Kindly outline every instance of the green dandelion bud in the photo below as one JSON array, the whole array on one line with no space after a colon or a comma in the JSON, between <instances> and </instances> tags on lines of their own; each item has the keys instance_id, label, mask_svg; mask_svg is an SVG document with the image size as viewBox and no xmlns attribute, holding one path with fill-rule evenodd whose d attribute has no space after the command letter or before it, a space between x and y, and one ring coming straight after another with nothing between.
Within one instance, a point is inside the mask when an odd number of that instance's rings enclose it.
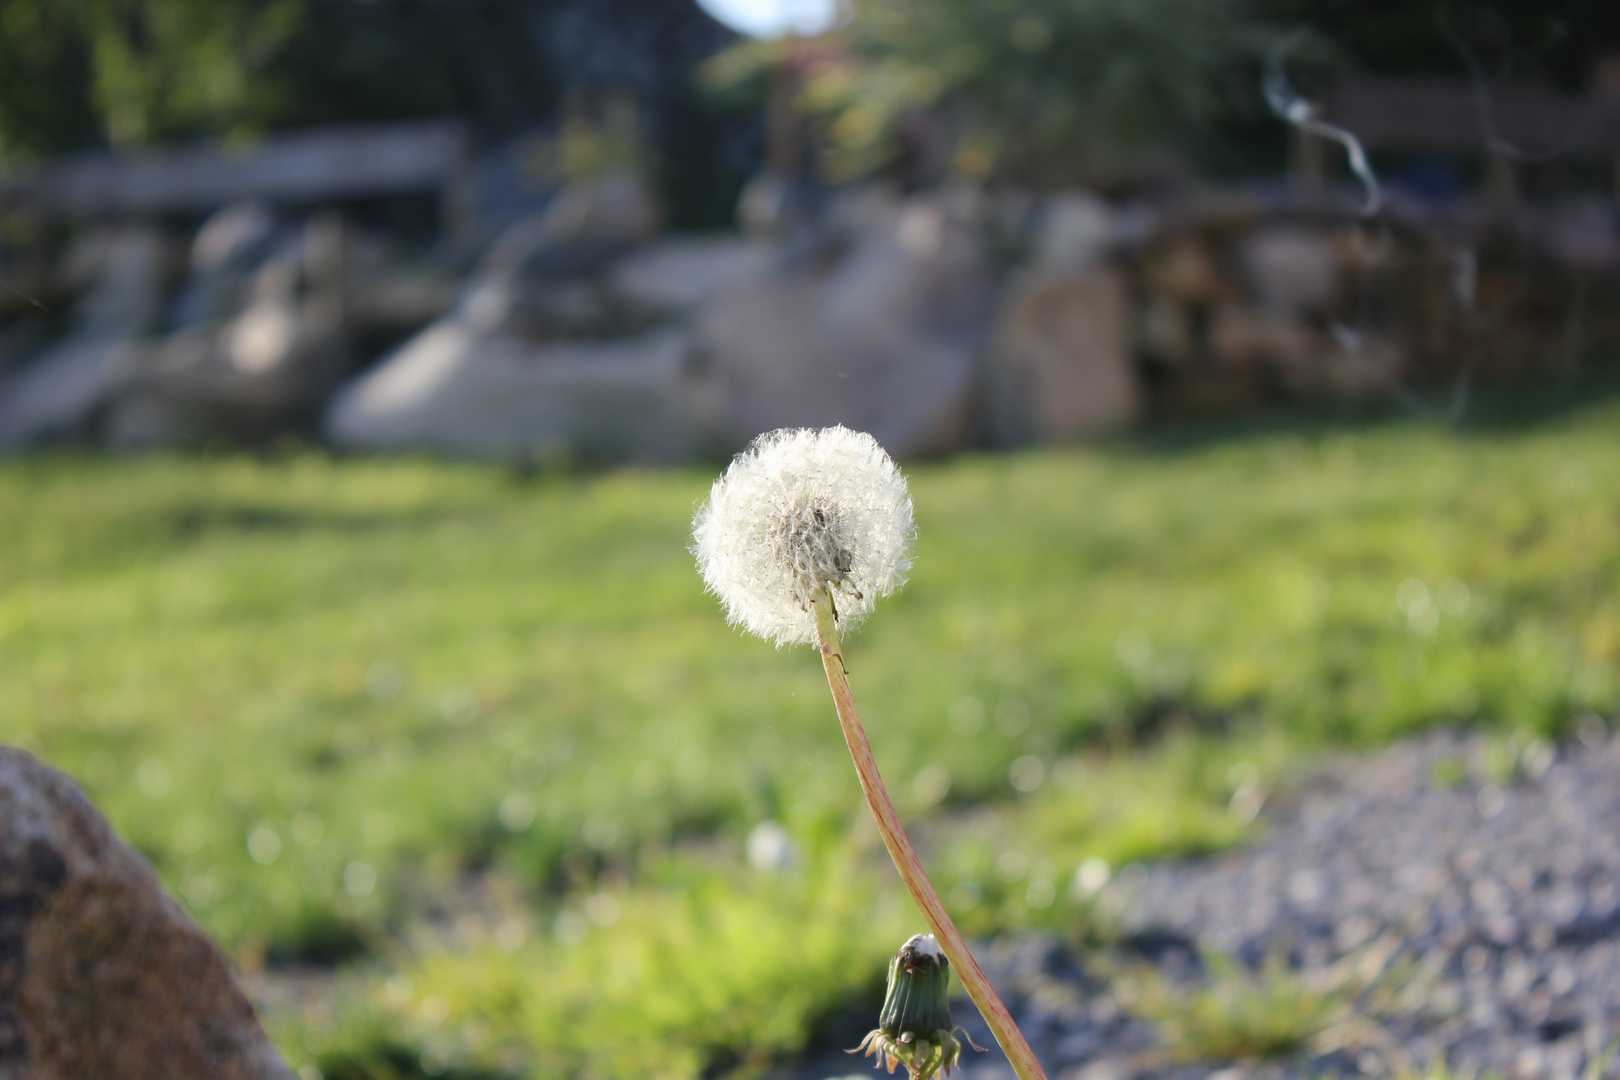
<instances>
[{"instance_id":1,"label":"green dandelion bud","mask_svg":"<svg viewBox=\"0 0 1620 1080\"><path fill-rule=\"evenodd\" d=\"M893 1074L896 1064L904 1064L913 1080L929 1080L942 1071L946 1077L959 1064L961 1045L954 1033L948 998L950 967L933 934L918 934L909 939L890 962L885 999L879 1020L879 1027L868 1034L856 1050L873 1056ZM978 1047L963 1033L970 1046Z\"/></svg>"}]
</instances>

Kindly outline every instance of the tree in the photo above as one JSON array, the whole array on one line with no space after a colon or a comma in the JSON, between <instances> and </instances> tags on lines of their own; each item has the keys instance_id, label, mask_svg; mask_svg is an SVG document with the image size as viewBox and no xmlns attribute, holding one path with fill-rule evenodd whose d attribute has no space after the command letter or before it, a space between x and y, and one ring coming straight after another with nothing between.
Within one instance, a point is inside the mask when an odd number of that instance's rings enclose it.
<instances>
[{"instance_id":1,"label":"tree","mask_svg":"<svg viewBox=\"0 0 1620 1080\"><path fill-rule=\"evenodd\" d=\"M835 34L844 47L804 67L799 103L808 113L825 118L826 165L835 179L867 172L904 153L908 123L925 114L951 145L949 168L970 176L1011 175L1034 181L1080 176L1115 162L1147 143L1176 140L1186 127L1213 111L1218 75L1256 50L1256 35L1241 0L851 0L849 24ZM719 81L734 80L751 69L775 65L792 46L754 46L714 66Z\"/></svg>"},{"instance_id":2,"label":"tree","mask_svg":"<svg viewBox=\"0 0 1620 1080\"><path fill-rule=\"evenodd\" d=\"M77 10L59 0L0 0L0 159L25 158L59 152L92 143L100 137L100 126L90 92L91 54Z\"/></svg>"}]
</instances>

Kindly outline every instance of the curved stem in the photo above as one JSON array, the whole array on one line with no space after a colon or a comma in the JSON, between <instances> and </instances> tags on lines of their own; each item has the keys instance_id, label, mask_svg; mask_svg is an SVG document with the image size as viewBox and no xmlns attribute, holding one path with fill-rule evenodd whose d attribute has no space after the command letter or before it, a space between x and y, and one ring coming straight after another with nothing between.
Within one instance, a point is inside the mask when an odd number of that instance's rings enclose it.
<instances>
[{"instance_id":1,"label":"curved stem","mask_svg":"<svg viewBox=\"0 0 1620 1080\"><path fill-rule=\"evenodd\" d=\"M824 590L814 600L820 652L841 725L863 790L885 844L902 879L970 997L983 1016L1020 1080L1046 1080L1044 1071L1007 1010L972 955L939 898L904 831L882 781L856 709L841 652L832 601Z\"/></svg>"}]
</instances>

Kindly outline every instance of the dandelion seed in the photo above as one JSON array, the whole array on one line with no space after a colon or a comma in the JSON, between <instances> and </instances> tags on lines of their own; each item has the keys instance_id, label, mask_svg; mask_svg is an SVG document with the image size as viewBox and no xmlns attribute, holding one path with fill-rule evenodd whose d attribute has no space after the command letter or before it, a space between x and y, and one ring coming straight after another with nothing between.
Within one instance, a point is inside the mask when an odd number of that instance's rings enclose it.
<instances>
[{"instance_id":1,"label":"dandelion seed","mask_svg":"<svg viewBox=\"0 0 1620 1080\"><path fill-rule=\"evenodd\" d=\"M779 645L817 642L813 598L823 590L831 597L843 630L854 628L871 612L878 597L891 594L903 584L912 559L913 515L905 478L874 437L839 426L822 429L783 429L763 434L735 458L695 517L693 550L707 588L720 599L729 621Z\"/></svg>"}]
</instances>

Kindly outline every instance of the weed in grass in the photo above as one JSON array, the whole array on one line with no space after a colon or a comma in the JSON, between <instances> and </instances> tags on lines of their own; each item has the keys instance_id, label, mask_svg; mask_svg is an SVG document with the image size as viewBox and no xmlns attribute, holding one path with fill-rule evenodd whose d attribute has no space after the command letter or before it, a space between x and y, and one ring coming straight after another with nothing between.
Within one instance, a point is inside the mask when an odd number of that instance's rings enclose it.
<instances>
[{"instance_id":1,"label":"weed in grass","mask_svg":"<svg viewBox=\"0 0 1620 1080\"><path fill-rule=\"evenodd\" d=\"M601 893L565 907L535 933L422 950L391 976L372 979L362 1004L334 1024L322 1054L295 1053L296 1060L365 1062L387 1058L402 1046L430 1050L443 1068L516 1072L536 1078L661 1076L686 1077L735 1072L753 1074L783 1055L802 1050L817 1018L874 989L873 974L906 924L900 904L864 883L867 872L841 855L809 853L795 870L784 874L749 872L709 875L674 866L659 884L601 899ZM289 1030L318 1022L306 1016L288 1024Z\"/></svg>"},{"instance_id":2,"label":"weed in grass","mask_svg":"<svg viewBox=\"0 0 1620 1080\"><path fill-rule=\"evenodd\" d=\"M1203 976L1193 983L1176 983L1146 965L1122 973L1117 981L1122 1003L1158 1026L1168 1057L1178 1061L1228 1061L1297 1058L1348 1048L1370 1051L1396 1073L1412 1070L1413 1064L1397 1040L1382 1027L1385 1020L1400 1016L1433 1016L1438 1000L1433 991L1444 957L1421 962L1402 952L1403 928L1396 926L1321 969L1301 970L1290 965L1283 950L1274 950L1256 970L1210 949L1201 953ZM1428 905L1415 905L1407 917L1411 919Z\"/></svg>"},{"instance_id":3,"label":"weed in grass","mask_svg":"<svg viewBox=\"0 0 1620 1080\"><path fill-rule=\"evenodd\" d=\"M1178 986L1149 967L1139 969L1120 982L1120 997L1128 1008L1156 1024L1171 1059L1182 1062L1260 1060L1300 1056L1327 1032L1348 1020L1351 1006L1340 988L1321 985L1291 969L1279 958L1270 958L1259 971L1252 971L1219 954L1205 953L1203 959L1208 982L1192 987Z\"/></svg>"}]
</instances>

